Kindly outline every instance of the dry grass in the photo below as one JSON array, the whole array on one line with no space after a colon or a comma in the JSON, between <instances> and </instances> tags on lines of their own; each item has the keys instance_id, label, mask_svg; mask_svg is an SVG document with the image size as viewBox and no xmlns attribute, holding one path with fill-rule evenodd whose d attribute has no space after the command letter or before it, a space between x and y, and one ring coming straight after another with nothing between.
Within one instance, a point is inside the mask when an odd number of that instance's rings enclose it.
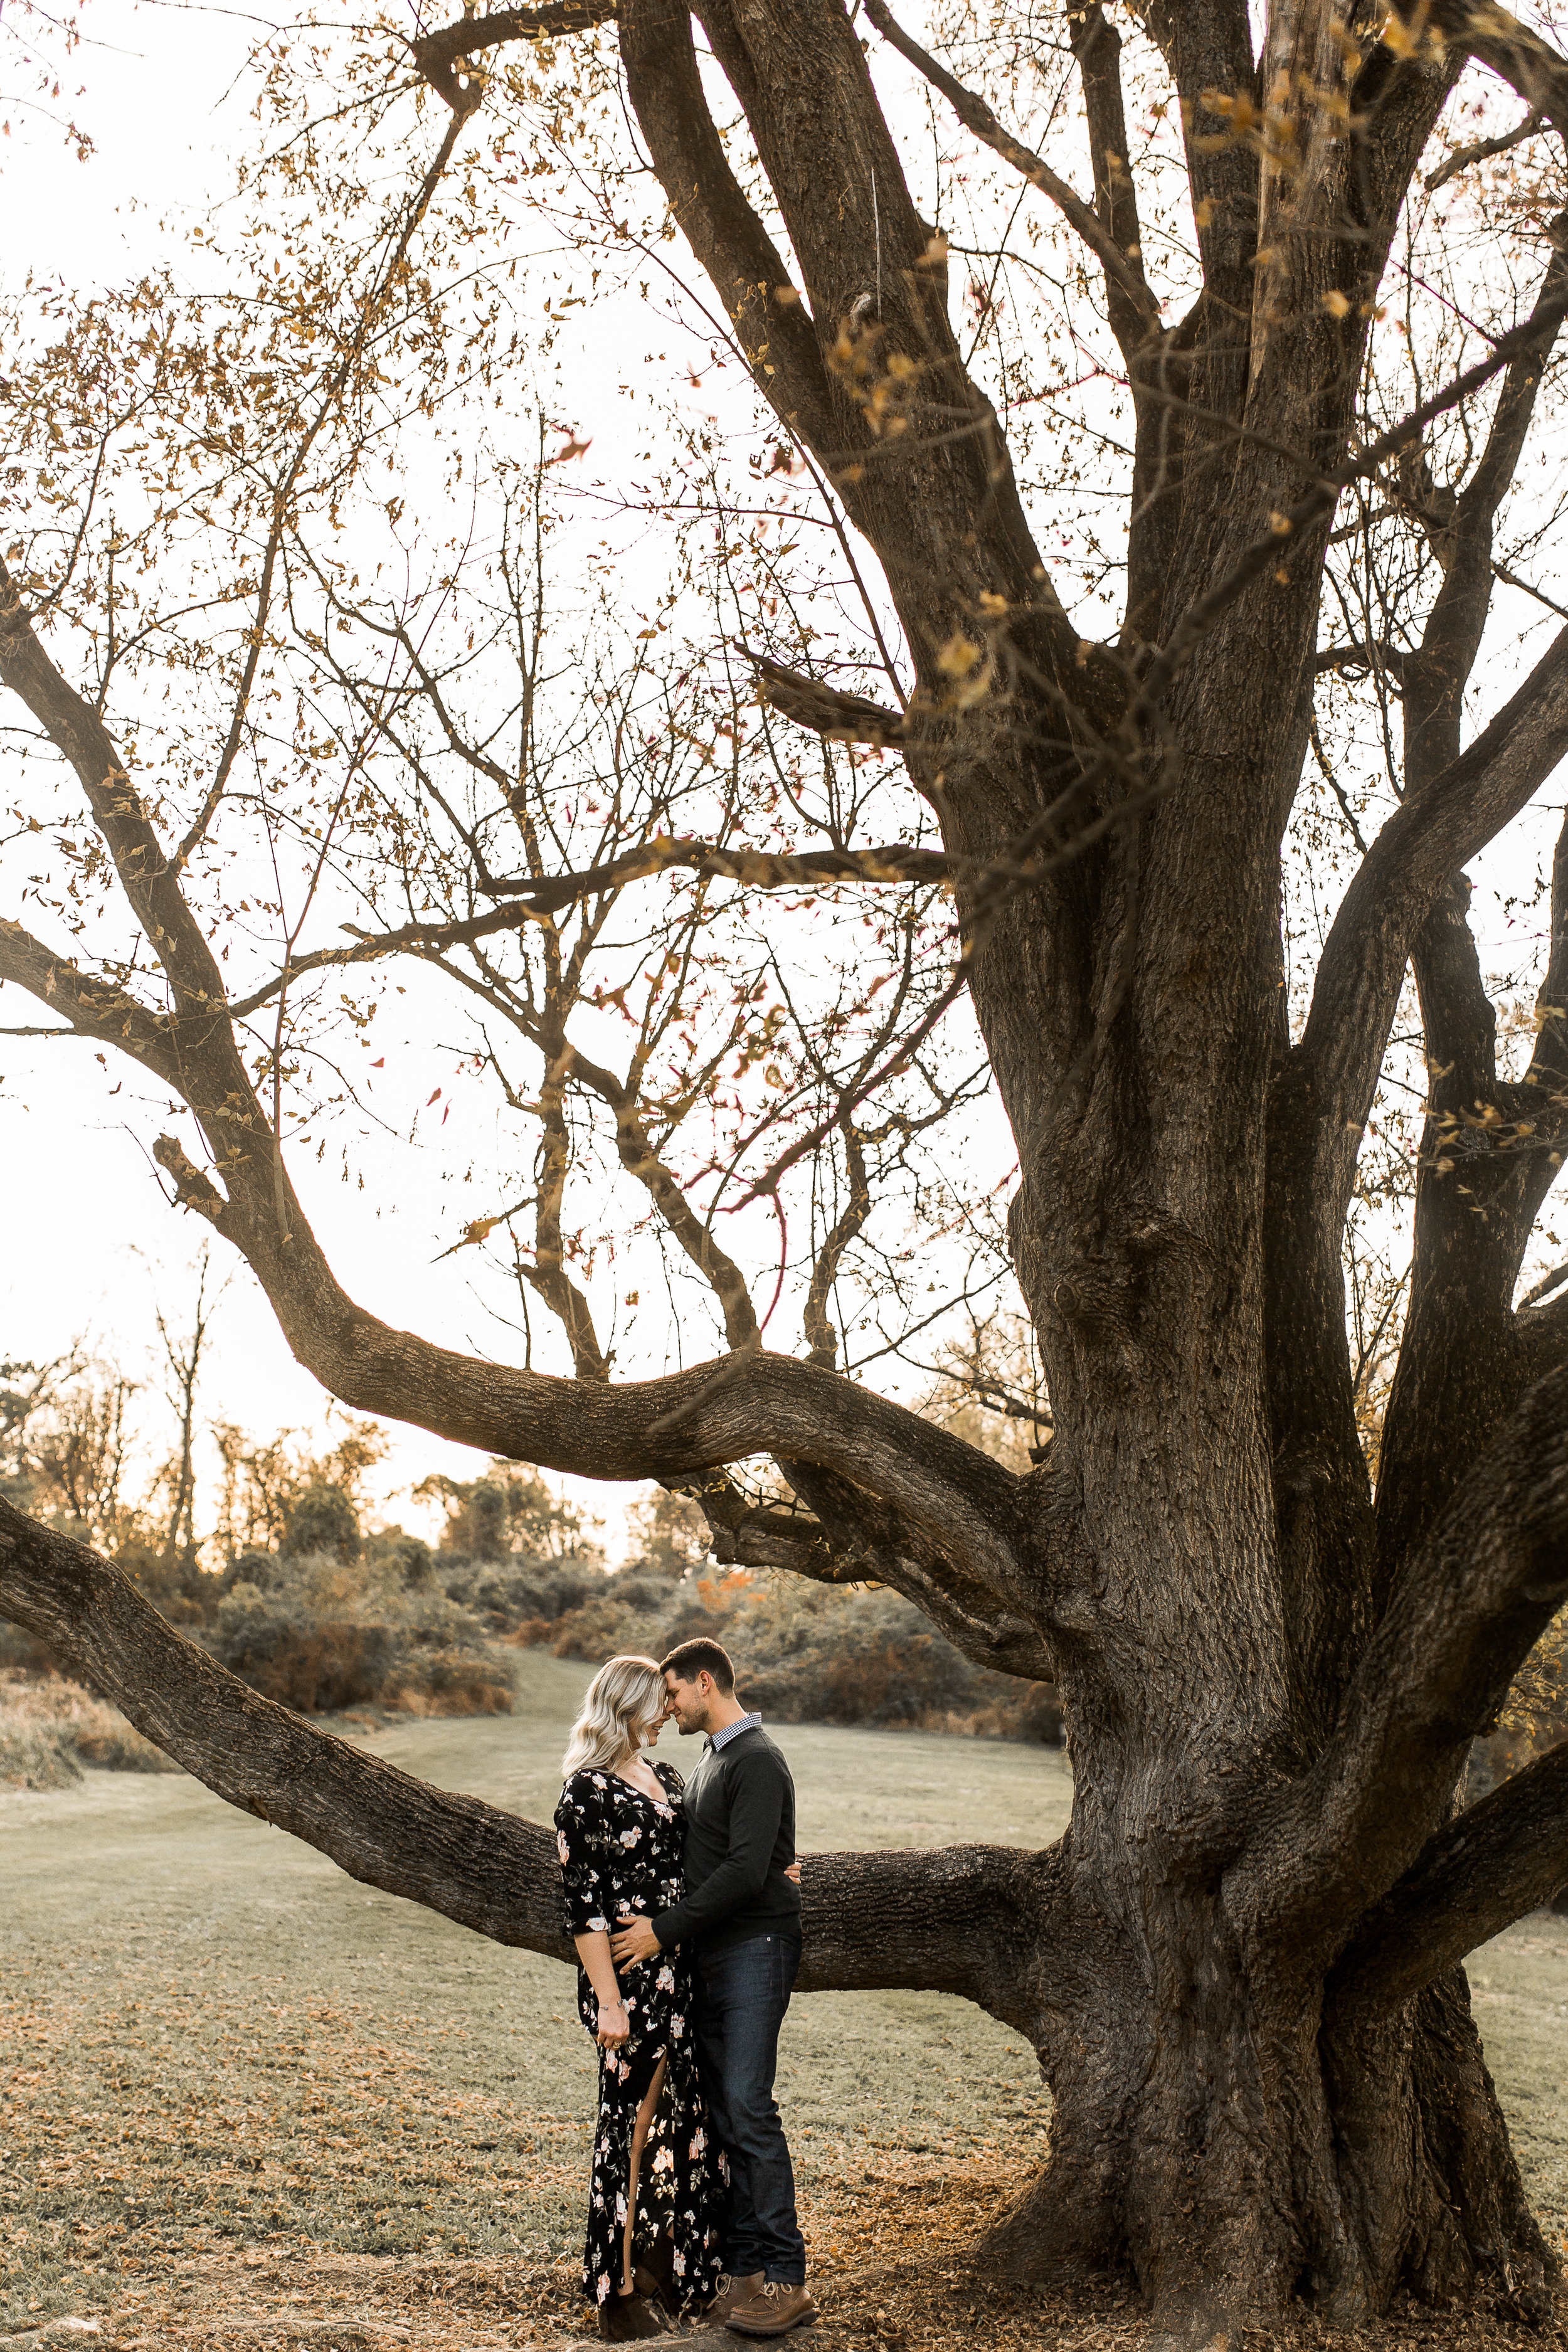
<instances>
[{"instance_id":1,"label":"dry grass","mask_svg":"<svg viewBox=\"0 0 1568 2352\"><path fill-rule=\"evenodd\" d=\"M52 1675L39 1677L17 1669L0 1670L0 1785L30 1790L58 1789L79 1781L84 1769L174 1773L178 1769L114 1707L75 1683Z\"/></svg>"},{"instance_id":2,"label":"dry grass","mask_svg":"<svg viewBox=\"0 0 1568 2352\"><path fill-rule=\"evenodd\" d=\"M486 2262L435 2258L395 2261L281 2245L185 2258L159 2273L122 2278L87 2347L119 2352L203 2352L203 2348L365 2352L557 2352L584 2342L587 2325L573 2263ZM970 2163L962 2169L893 2158L868 2175L824 2179L802 2201L822 2320L800 2345L818 2352L1141 2352L1161 2345L1132 2294L1116 2286L1036 2289L996 2283L972 2257L973 2243L1013 2177L1005 2161ZM1405 2303L1379 2325L1353 2331L1333 2328L1305 2314L1270 2327L1241 2330L1234 2352L1556 2352L1568 2342L1568 2307L1541 2331L1499 2320L1485 2311L1436 2315Z\"/></svg>"}]
</instances>

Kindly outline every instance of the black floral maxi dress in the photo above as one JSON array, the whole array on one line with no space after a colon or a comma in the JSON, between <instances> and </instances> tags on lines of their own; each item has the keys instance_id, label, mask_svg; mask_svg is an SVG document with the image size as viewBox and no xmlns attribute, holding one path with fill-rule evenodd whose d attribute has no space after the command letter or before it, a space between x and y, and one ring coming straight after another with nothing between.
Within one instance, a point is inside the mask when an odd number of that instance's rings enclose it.
<instances>
[{"instance_id":1,"label":"black floral maxi dress","mask_svg":"<svg viewBox=\"0 0 1568 2352\"><path fill-rule=\"evenodd\" d=\"M679 1947L619 1973L630 2032L626 2045L600 2050L598 2112L592 2168L584 2268L585 2291L598 2308L620 2290L633 2126L661 2056L668 2056L663 2088L642 2152L633 2231L633 2263L645 2263L661 2235L671 2240L676 2292L684 2311L712 2297L720 2273L719 2228L723 2199L722 2156L711 2140L699 2079L691 2019L694 1990L690 1959ZM671 1765L653 1762L668 1800L658 1803L606 1769L582 1769L564 1784L555 1816L568 1936L613 1931L633 1914L657 1916L683 1897L682 1777ZM591 2035L596 2033L598 2003L586 1972L578 1965L579 2014Z\"/></svg>"}]
</instances>

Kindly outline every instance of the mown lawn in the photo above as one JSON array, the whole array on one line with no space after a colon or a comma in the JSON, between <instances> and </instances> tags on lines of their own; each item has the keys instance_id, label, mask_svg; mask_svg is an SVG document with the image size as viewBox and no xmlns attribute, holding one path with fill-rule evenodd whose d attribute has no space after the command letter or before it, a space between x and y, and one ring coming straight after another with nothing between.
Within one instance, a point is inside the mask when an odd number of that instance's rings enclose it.
<instances>
[{"instance_id":1,"label":"mown lawn","mask_svg":"<svg viewBox=\"0 0 1568 2352\"><path fill-rule=\"evenodd\" d=\"M231 1810L187 1779L94 1773L77 1790L0 1799L0 2329L104 2304L154 2284L178 2300L181 2281L221 2264L315 2266L395 2256L403 2266L501 2265L569 2304L595 2065L565 1969L493 1946L416 1906L364 1890L313 1853ZM942 2195L957 2157L994 2185L1042 2149L1047 2112L1032 2053L1019 2039L965 2004L937 1995L816 1995L795 2003L780 2079L819 2262L847 2258L857 2207ZM1065 1759L1042 1748L915 1735L787 1726L781 1733L800 1786L802 1847L939 1843L964 1837L1034 1845L1060 1832L1070 1796ZM1568 1924L1539 1915L1476 1957L1478 2013L1533 2193L1559 2235L1568 2188ZM513 1717L407 1723L376 1736L375 1751L427 1778L539 1818L553 1808L560 1747L587 1669L526 1653Z\"/></svg>"}]
</instances>

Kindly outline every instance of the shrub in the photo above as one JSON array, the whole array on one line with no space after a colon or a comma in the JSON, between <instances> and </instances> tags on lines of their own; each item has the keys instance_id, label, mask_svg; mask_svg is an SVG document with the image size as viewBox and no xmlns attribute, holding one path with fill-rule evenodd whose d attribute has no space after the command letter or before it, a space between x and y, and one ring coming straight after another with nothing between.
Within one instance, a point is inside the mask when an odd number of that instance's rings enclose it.
<instances>
[{"instance_id":1,"label":"shrub","mask_svg":"<svg viewBox=\"0 0 1568 2352\"><path fill-rule=\"evenodd\" d=\"M80 1779L84 1769L168 1772L180 1769L112 1706L80 1685L53 1674L37 1678L11 1669L0 1675L0 1783L38 1789L64 1787Z\"/></svg>"},{"instance_id":2,"label":"shrub","mask_svg":"<svg viewBox=\"0 0 1568 2352\"><path fill-rule=\"evenodd\" d=\"M1048 1688L976 1667L952 1648L914 1605L884 1588L821 1587L784 1574L683 1573L671 1546L592 1583L583 1601L560 1612L542 1609L522 1618L507 1638L516 1643L536 1643L595 1664L617 1653L642 1652L658 1658L681 1641L706 1635L721 1641L735 1656L742 1697L776 1720L889 1725L1056 1743L1063 1737L1060 1709Z\"/></svg>"},{"instance_id":3,"label":"shrub","mask_svg":"<svg viewBox=\"0 0 1568 2352\"><path fill-rule=\"evenodd\" d=\"M510 1636L522 1621L532 1618L552 1623L583 1606L605 1580L602 1571L592 1564L570 1562L558 1565L523 1558L462 1559L443 1556L435 1564L441 1588L449 1601L478 1616L495 1634Z\"/></svg>"},{"instance_id":4,"label":"shrub","mask_svg":"<svg viewBox=\"0 0 1568 2352\"><path fill-rule=\"evenodd\" d=\"M1527 1657L1510 1688L1494 1730L1473 1743L1465 1782L1465 1801L1472 1805L1504 1780L1568 1738L1568 1609L1559 1612Z\"/></svg>"},{"instance_id":5,"label":"shrub","mask_svg":"<svg viewBox=\"0 0 1568 2352\"><path fill-rule=\"evenodd\" d=\"M342 1486L315 1481L292 1498L286 1512L280 1552L284 1560L323 1555L344 1563L356 1559L361 1549L361 1535L354 1506Z\"/></svg>"},{"instance_id":6,"label":"shrub","mask_svg":"<svg viewBox=\"0 0 1568 2352\"><path fill-rule=\"evenodd\" d=\"M39 1675L54 1674L58 1671L55 1656L44 1643L23 1628L7 1621L0 1621L0 1672L8 1671Z\"/></svg>"},{"instance_id":7,"label":"shrub","mask_svg":"<svg viewBox=\"0 0 1568 2352\"><path fill-rule=\"evenodd\" d=\"M12 1724L0 1717L0 1784L32 1790L48 1790L71 1784L82 1779L82 1771L68 1735L54 1727L32 1723Z\"/></svg>"},{"instance_id":8,"label":"shrub","mask_svg":"<svg viewBox=\"0 0 1568 2352\"><path fill-rule=\"evenodd\" d=\"M216 1655L258 1691L301 1713L334 1711L377 1703L417 1713L510 1712L510 1681L494 1654L486 1625L434 1585L407 1581L408 1559L397 1547L384 1547L350 1568L336 1552L262 1559L255 1563L261 1575L236 1581L220 1600L206 1642Z\"/></svg>"}]
</instances>

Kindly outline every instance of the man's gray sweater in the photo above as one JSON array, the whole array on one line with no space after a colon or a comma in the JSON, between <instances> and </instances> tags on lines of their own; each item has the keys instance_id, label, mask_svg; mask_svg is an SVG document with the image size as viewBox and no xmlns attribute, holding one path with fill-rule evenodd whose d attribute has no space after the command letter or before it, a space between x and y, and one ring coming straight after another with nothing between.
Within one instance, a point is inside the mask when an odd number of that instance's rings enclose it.
<instances>
[{"instance_id":1,"label":"man's gray sweater","mask_svg":"<svg viewBox=\"0 0 1568 2352\"><path fill-rule=\"evenodd\" d=\"M684 1790L686 1897L652 1922L661 1948L691 1943L709 1952L767 1935L801 1936L800 1892L784 1874L795 1857L795 1786L784 1754L760 1727L741 1733L719 1750L709 1746Z\"/></svg>"}]
</instances>

